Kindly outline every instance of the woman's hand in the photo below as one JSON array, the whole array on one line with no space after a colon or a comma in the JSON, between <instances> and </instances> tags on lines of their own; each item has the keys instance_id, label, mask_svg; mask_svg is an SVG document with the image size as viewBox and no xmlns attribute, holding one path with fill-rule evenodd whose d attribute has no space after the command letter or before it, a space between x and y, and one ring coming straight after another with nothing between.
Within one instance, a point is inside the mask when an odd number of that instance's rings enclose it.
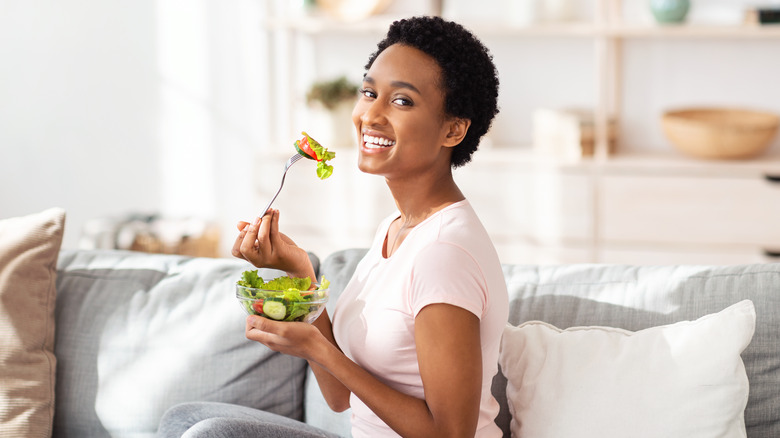
<instances>
[{"instance_id":1,"label":"woman's hand","mask_svg":"<svg viewBox=\"0 0 780 438\"><path fill-rule=\"evenodd\" d=\"M326 310L311 324L300 322L280 322L253 315L247 316L245 334L248 339L264 344L273 351L306 359L314 374L324 397L331 409L337 412L341 412L349 408L350 391L325 368L320 365L321 361L332 362L324 359L336 357L343 361L351 362L343 354L336 344L332 334L330 321Z\"/></svg>"},{"instance_id":2,"label":"woman's hand","mask_svg":"<svg viewBox=\"0 0 780 438\"><path fill-rule=\"evenodd\" d=\"M308 360L312 360L319 348L329 343L317 328L310 324L299 322L287 322L275 321L255 315L249 315L246 320L245 334L248 339L262 343L274 351Z\"/></svg>"},{"instance_id":3,"label":"woman's hand","mask_svg":"<svg viewBox=\"0 0 780 438\"><path fill-rule=\"evenodd\" d=\"M269 209L265 215L257 218L253 223L241 221L237 224L239 232L232 249L232 255L248 261L257 267L278 269L287 272L290 277L309 277L315 281L315 274L307 253L296 245L290 238L279 232L279 210Z\"/></svg>"}]
</instances>

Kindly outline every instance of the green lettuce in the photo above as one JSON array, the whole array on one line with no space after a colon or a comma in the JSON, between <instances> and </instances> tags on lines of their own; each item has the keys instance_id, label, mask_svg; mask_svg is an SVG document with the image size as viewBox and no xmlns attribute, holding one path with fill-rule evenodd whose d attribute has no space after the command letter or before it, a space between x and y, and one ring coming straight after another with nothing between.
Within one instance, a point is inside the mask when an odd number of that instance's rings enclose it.
<instances>
[{"instance_id":1,"label":"green lettuce","mask_svg":"<svg viewBox=\"0 0 780 438\"><path fill-rule=\"evenodd\" d=\"M288 289L307 290L311 287L311 279L308 277L302 278L280 277L265 282L258 274L258 270L252 270L242 272L242 277L237 283L238 285L251 288L283 291Z\"/></svg>"},{"instance_id":2,"label":"green lettuce","mask_svg":"<svg viewBox=\"0 0 780 438\"><path fill-rule=\"evenodd\" d=\"M285 276L275 278L266 282L258 274L258 270L247 270L242 273L241 279L237 281L238 285L251 288L279 291L284 291L287 298L286 292L297 291L298 295L290 295L293 296L300 296L300 291L307 291L311 288L312 282L311 277L296 278ZM328 289L329 285L329 281L323 277L318 290Z\"/></svg>"},{"instance_id":3,"label":"green lettuce","mask_svg":"<svg viewBox=\"0 0 780 438\"><path fill-rule=\"evenodd\" d=\"M265 283L261 289L288 291L286 290L291 290L304 291L309 289L312 283L310 277L301 278L279 277Z\"/></svg>"},{"instance_id":4,"label":"green lettuce","mask_svg":"<svg viewBox=\"0 0 780 438\"><path fill-rule=\"evenodd\" d=\"M262 277L259 277L257 269L252 271L244 271L242 274L242 278L238 281L238 285L250 288L263 288L261 287L264 283Z\"/></svg>"}]
</instances>

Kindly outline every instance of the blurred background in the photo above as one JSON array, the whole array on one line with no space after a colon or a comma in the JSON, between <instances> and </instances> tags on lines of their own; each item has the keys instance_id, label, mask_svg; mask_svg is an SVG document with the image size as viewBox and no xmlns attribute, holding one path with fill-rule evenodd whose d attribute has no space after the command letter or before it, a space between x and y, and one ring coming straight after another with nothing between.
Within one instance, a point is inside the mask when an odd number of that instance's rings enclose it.
<instances>
[{"instance_id":1,"label":"blurred background","mask_svg":"<svg viewBox=\"0 0 780 438\"><path fill-rule=\"evenodd\" d=\"M59 205L68 212L63 248L108 247L228 257L238 220L252 220L275 192L294 141L303 129L337 152L334 175L326 181L317 180L312 162L301 162L291 169L275 207L281 209L283 230L299 244L323 257L338 249L369 245L379 220L395 210L383 182L355 170L355 140L348 114L367 59L393 19L420 14L442 15L470 27L492 51L501 78L500 113L472 163L456 171L456 177L481 216L505 263L613 262L618 263L741 263L776 260L780 249L780 143L773 130L773 115L780 113L780 28L775 24L778 1L724 0L658 1L644 0L320 0L145 0L123 1L67 0L0 0L0 217L21 216ZM761 147L736 158L718 150L706 157L673 143L662 120L665 111L691 108L757 110L771 117L754 123L749 114L729 114L735 122L750 121L729 145L738 152L758 141ZM684 129L683 142L704 137L705 149L727 134L711 136ZM720 119L714 127L729 125L732 119Z\"/></svg>"}]
</instances>

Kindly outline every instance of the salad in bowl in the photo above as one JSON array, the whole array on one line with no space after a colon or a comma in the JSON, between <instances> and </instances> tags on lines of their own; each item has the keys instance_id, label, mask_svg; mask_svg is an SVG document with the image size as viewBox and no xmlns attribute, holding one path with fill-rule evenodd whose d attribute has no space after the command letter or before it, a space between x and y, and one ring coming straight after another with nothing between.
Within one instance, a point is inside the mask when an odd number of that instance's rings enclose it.
<instances>
[{"instance_id":1,"label":"salad in bowl","mask_svg":"<svg viewBox=\"0 0 780 438\"><path fill-rule=\"evenodd\" d=\"M257 270L244 271L241 278L236 285L236 297L247 314L256 315L279 321L299 321L311 323L322 313L328 300L329 294L329 281L323 277L321 283L315 283L309 277L303 278L294 278L285 276L266 281L258 275Z\"/></svg>"}]
</instances>

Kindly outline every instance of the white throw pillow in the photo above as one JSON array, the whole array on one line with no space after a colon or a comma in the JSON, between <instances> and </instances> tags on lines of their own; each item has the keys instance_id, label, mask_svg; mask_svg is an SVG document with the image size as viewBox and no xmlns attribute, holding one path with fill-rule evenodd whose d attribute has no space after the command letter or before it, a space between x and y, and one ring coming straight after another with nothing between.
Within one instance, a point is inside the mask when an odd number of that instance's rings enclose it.
<instances>
[{"instance_id":1,"label":"white throw pillow","mask_svg":"<svg viewBox=\"0 0 780 438\"><path fill-rule=\"evenodd\" d=\"M751 341L755 327L755 310L752 302L746 299L722 311L696 319L634 332L610 327L579 327L562 330L543 322L531 321L516 327L507 324L503 336L499 360L503 373L508 378L507 395L511 418L512 437L535 438L557 437L600 438L745 437L744 412L748 398L749 384L740 354Z\"/></svg>"}]
</instances>

